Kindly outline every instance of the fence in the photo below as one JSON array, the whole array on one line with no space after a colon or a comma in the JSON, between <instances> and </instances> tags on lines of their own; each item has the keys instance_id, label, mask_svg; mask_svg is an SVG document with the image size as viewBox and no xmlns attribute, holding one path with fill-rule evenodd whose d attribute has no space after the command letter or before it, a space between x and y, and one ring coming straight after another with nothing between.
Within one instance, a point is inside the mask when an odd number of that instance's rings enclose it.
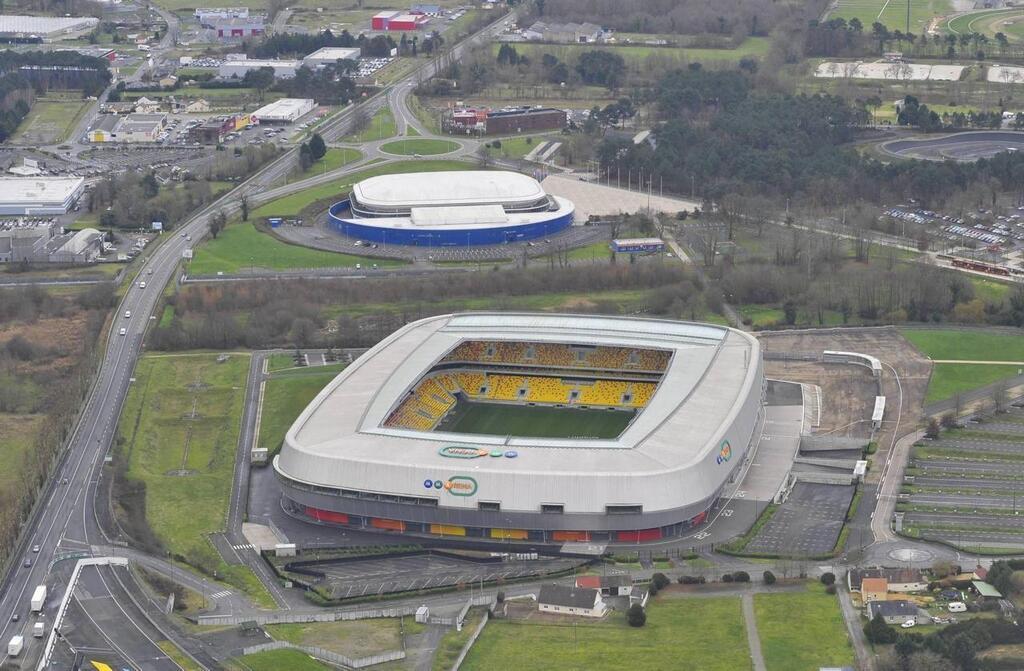
<instances>
[{"instance_id":1,"label":"fence","mask_svg":"<svg viewBox=\"0 0 1024 671\"><path fill-rule=\"evenodd\" d=\"M302 613L286 612L272 613L250 616L217 615L197 616L196 623L203 626L230 626L255 621L258 625L292 623L317 622L327 622L396 617L415 615L416 606L406 606L383 609L369 609L357 611L309 612Z\"/></svg>"},{"instance_id":2,"label":"fence","mask_svg":"<svg viewBox=\"0 0 1024 671\"><path fill-rule=\"evenodd\" d=\"M285 641L277 641L269 643L256 645L243 648L243 656L273 650L288 648L300 650L314 657L350 668L362 668L386 662L405 659L407 653L403 650L395 650L357 659L353 659L337 653L317 647L296 645Z\"/></svg>"},{"instance_id":3,"label":"fence","mask_svg":"<svg viewBox=\"0 0 1024 671\"><path fill-rule=\"evenodd\" d=\"M490 610L484 612L480 622L476 629L466 642L452 666L452 671L458 671L469 651L486 625L489 619Z\"/></svg>"}]
</instances>

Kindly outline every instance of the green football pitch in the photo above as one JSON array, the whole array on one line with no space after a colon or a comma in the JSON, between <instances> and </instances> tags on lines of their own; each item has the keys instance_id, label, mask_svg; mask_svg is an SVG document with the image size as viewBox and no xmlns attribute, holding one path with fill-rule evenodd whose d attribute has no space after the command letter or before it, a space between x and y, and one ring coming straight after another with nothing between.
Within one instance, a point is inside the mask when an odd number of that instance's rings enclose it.
<instances>
[{"instance_id":1,"label":"green football pitch","mask_svg":"<svg viewBox=\"0 0 1024 671\"><path fill-rule=\"evenodd\" d=\"M459 433L545 438L616 438L625 428L636 414L632 411L563 408L471 402L461 401L442 421L436 430Z\"/></svg>"}]
</instances>

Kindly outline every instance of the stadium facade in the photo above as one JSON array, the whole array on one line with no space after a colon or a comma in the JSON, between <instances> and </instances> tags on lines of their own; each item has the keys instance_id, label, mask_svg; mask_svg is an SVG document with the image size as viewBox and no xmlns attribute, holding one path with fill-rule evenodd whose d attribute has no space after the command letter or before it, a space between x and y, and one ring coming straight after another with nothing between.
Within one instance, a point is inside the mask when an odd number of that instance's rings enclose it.
<instances>
[{"instance_id":1,"label":"stadium facade","mask_svg":"<svg viewBox=\"0 0 1024 671\"><path fill-rule=\"evenodd\" d=\"M702 524L729 483L737 479L760 432L765 384L758 341L746 333L719 326L652 319L554 314L470 313L428 318L403 327L363 355L323 389L293 424L273 465L290 512L321 523L410 534L548 543L575 541L634 543L681 535ZM575 427L596 425L588 417L622 419L611 434L513 435L498 423L467 433L458 420L480 409L585 419Z\"/></svg>"},{"instance_id":2,"label":"stadium facade","mask_svg":"<svg viewBox=\"0 0 1024 671\"><path fill-rule=\"evenodd\" d=\"M574 205L568 200L547 194L539 182L529 176L507 171L455 171L451 172L411 173L372 177L354 185L348 199L335 203L329 210L328 223L337 232L350 237L385 244L438 247L490 245L526 241L556 234L573 224Z\"/></svg>"}]
</instances>

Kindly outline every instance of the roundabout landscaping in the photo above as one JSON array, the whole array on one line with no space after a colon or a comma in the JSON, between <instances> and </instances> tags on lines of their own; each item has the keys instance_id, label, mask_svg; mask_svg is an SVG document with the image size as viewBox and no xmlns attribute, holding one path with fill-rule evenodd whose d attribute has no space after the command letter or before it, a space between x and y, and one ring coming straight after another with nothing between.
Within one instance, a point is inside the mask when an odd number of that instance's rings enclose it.
<instances>
[{"instance_id":1,"label":"roundabout landscaping","mask_svg":"<svg viewBox=\"0 0 1024 671\"><path fill-rule=\"evenodd\" d=\"M456 142L448 140L424 138L409 138L387 143L379 147L382 152L395 155L419 155L423 156L430 155L438 155L450 153L459 149L460 145Z\"/></svg>"}]
</instances>

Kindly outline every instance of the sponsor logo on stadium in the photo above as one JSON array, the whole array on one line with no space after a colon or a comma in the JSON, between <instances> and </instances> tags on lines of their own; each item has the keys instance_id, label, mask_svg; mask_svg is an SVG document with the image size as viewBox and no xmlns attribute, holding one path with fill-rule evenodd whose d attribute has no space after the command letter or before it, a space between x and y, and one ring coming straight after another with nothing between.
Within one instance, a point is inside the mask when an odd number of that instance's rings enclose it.
<instances>
[{"instance_id":1,"label":"sponsor logo on stadium","mask_svg":"<svg viewBox=\"0 0 1024 671\"><path fill-rule=\"evenodd\" d=\"M723 440L720 446L720 450L716 460L716 464L722 464L729 461L732 456L732 451L731 446L728 440Z\"/></svg>"},{"instance_id":2,"label":"sponsor logo on stadium","mask_svg":"<svg viewBox=\"0 0 1024 671\"><path fill-rule=\"evenodd\" d=\"M439 454L444 457L467 459L472 459L488 455L488 451L478 448L455 446L447 446L439 449Z\"/></svg>"},{"instance_id":3,"label":"sponsor logo on stadium","mask_svg":"<svg viewBox=\"0 0 1024 671\"><path fill-rule=\"evenodd\" d=\"M455 475L450 477L445 481L439 480L425 479L423 483L425 489L442 489L454 496L473 496L477 491L478 485L475 479L468 476Z\"/></svg>"}]
</instances>

